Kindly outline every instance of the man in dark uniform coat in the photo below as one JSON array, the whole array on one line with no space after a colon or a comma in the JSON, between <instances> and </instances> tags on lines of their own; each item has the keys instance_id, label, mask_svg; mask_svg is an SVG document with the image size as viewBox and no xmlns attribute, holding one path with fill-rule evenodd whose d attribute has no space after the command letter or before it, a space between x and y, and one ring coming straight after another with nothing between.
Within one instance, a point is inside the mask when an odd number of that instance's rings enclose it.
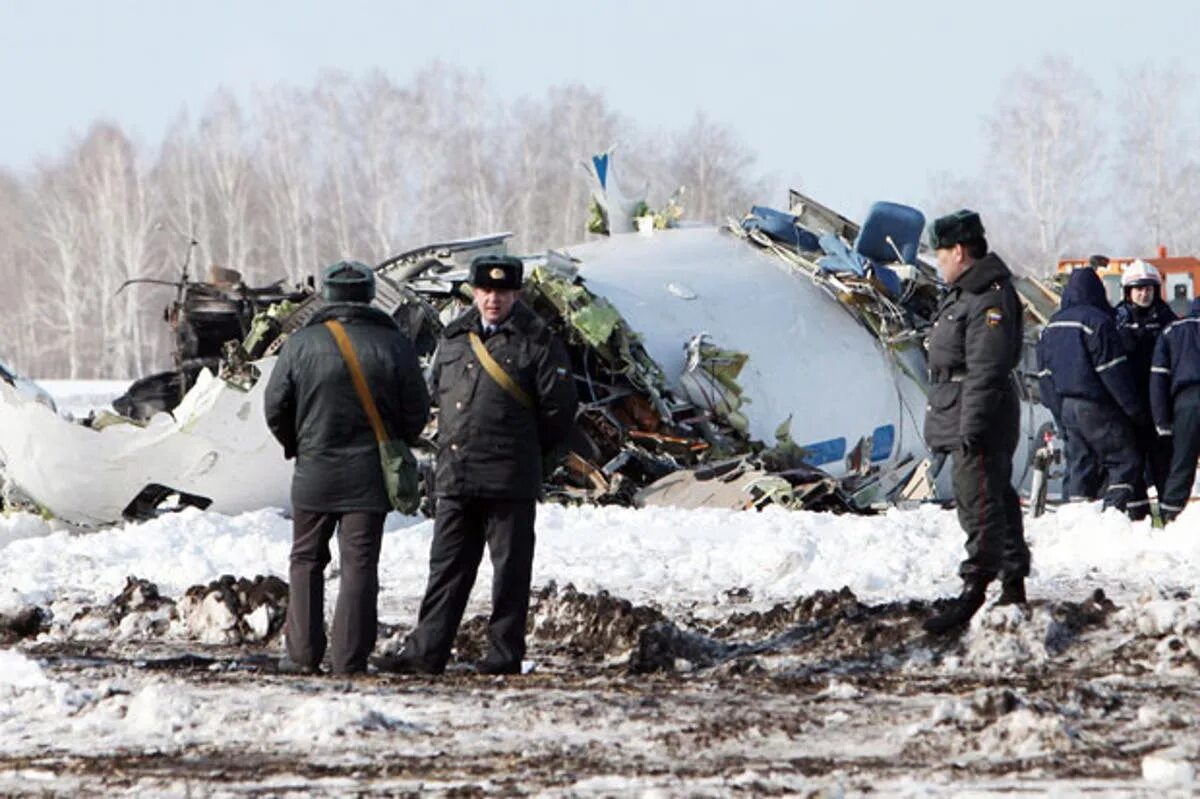
<instances>
[{"instance_id":1,"label":"man in dark uniform coat","mask_svg":"<svg viewBox=\"0 0 1200 799\"><path fill-rule=\"evenodd\" d=\"M1134 430L1150 421L1136 384L1133 368L1121 339L1100 278L1090 268L1073 271L1063 292L1060 307L1043 329L1037 347L1041 400L1065 432L1068 467L1067 490L1071 499L1094 499L1103 495L1105 506L1128 511L1143 466Z\"/></svg>"},{"instance_id":2,"label":"man in dark uniform coat","mask_svg":"<svg viewBox=\"0 0 1200 799\"><path fill-rule=\"evenodd\" d=\"M959 568L964 590L943 612L925 621L926 631L940 635L965 625L984 602L987 586L998 576L1002 576L1002 604L1025 602L1024 579L1029 573L1030 555L1024 539L1020 500L1012 484L1012 458L1019 439L1019 398L1013 371L1019 362L1022 345L1022 309L1006 265L988 248L979 214L966 209L936 220L931 227L931 242L948 289L939 306L936 319L926 342L931 385L925 421L925 439L931 451L950 454L958 518L967 535L967 557Z\"/></svg>"},{"instance_id":3,"label":"man in dark uniform coat","mask_svg":"<svg viewBox=\"0 0 1200 799\"><path fill-rule=\"evenodd\" d=\"M390 436L414 444L429 417L429 398L413 346L389 316L369 305L375 294L374 272L359 262L342 262L325 269L322 295L330 303L284 343L269 380L264 399L267 424L284 448L286 458L296 460L292 485L293 527L286 637L287 656L279 662L282 671L317 673L327 645L324 627L324 569L330 560L329 542L336 528L339 542L341 581L332 627L332 668L335 673L363 673L377 637L378 564L384 520L390 508L376 437L352 381L351 374L326 321L339 320L352 344L366 381Z\"/></svg>"},{"instance_id":4,"label":"man in dark uniform coat","mask_svg":"<svg viewBox=\"0 0 1200 799\"><path fill-rule=\"evenodd\" d=\"M475 667L483 674L516 674L521 672L534 550L535 503L541 491L543 457L557 449L569 433L578 403L566 348L519 298L524 266L518 258L482 255L472 262L473 307L445 328L433 365L432 388L438 410L438 451L436 469L436 517L428 583L416 627L397 657L379 663L383 669L436 675L444 670L487 543L494 570L487 656Z\"/></svg>"},{"instance_id":5,"label":"man in dark uniform coat","mask_svg":"<svg viewBox=\"0 0 1200 799\"><path fill-rule=\"evenodd\" d=\"M1192 492L1200 449L1200 297L1192 301L1189 316L1173 323L1163 332L1156 345L1151 374L1151 403L1154 422L1159 433L1173 438L1171 466L1164 492L1160 500L1160 509L1164 521L1171 521L1186 507Z\"/></svg>"},{"instance_id":6,"label":"man in dark uniform coat","mask_svg":"<svg viewBox=\"0 0 1200 799\"><path fill-rule=\"evenodd\" d=\"M1161 296L1161 275L1153 265L1139 259L1126 266L1122 274L1123 299L1115 308L1118 333L1129 357L1138 391L1144 407L1149 408L1149 391L1152 361L1156 343L1164 330L1178 318ZM1147 423L1134 430L1143 467L1135 484L1134 496L1128 507L1130 516L1135 519L1144 518L1151 510L1146 487L1153 484L1160 500L1164 496L1171 460L1171 436L1158 436L1153 423Z\"/></svg>"}]
</instances>

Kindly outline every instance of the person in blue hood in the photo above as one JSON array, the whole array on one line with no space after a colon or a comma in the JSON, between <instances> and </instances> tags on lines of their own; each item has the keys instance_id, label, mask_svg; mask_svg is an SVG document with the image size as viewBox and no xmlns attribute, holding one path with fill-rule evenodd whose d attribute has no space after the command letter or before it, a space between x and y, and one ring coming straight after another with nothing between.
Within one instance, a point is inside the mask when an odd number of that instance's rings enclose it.
<instances>
[{"instance_id":1,"label":"person in blue hood","mask_svg":"<svg viewBox=\"0 0 1200 799\"><path fill-rule=\"evenodd\" d=\"M1171 464L1164 493L1160 498L1160 509L1164 521L1171 521L1182 511L1190 497L1200 453L1200 297L1192 301L1189 316L1173 323L1160 336L1155 348L1151 370L1150 397L1154 423L1159 434L1172 437L1173 443Z\"/></svg>"},{"instance_id":2,"label":"person in blue hood","mask_svg":"<svg viewBox=\"0 0 1200 799\"><path fill-rule=\"evenodd\" d=\"M1076 269L1069 278L1060 307L1043 330L1037 346L1041 401L1051 412L1066 437L1067 493L1071 499L1104 499L1104 506L1127 510L1143 466L1133 430L1150 422L1148 412L1136 386L1133 368L1119 336L1101 279L1090 269Z\"/></svg>"}]
</instances>

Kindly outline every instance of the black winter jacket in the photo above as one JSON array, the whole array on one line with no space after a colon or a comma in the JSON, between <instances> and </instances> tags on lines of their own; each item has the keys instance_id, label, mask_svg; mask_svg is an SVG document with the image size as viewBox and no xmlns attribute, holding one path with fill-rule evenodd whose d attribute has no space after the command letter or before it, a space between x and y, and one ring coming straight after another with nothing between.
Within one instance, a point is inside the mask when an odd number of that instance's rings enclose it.
<instances>
[{"instance_id":1,"label":"black winter jacket","mask_svg":"<svg viewBox=\"0 0 1200 799\"><path fill-rule=\"evenodd\" d=\"M521 302L517 302L508 318L484 342L491 356L535 403L529 410L488 375L472 350L468 333L482 333L480 312L474 306L445 328L433 363L432 390L439 409L436 494L441 497L471 497L521 500L538 498L542 482L542 456L556 449L566 438L572 426L578 400L566 350L540 318Z\"/></svg>"},{"instance_id":2,"label":"black winter jacket","mask_svg":"<svg viewBox=\"0 0 1200 799\"><path fill-rule=\"evenodd\" d=\"M284 343L269 379L264 401L268 426L284 448L286 458L296 458L291 497L295 508L321 512L384 511L391 510L382 475L377 442L336 341L323 323L330 319L340 319L353 346L368 385L390 437L415 443L429 417L429 397L412 344L388 315L365 304L349 303L328 305Z\"/></svg>"},{"instance_id":3,"label":"black winter jacket","mask_svg":"<svg viewBox=\"0 0 1200 799\"><path fill-rule=\"evenodd\" d=\"M1189 316L1170 325L1159 338L1155 349L1151 377L1151 404L1155 427L1160 435L1172 435L1174 397L1182 390L1200 383L1200 297L1192 301Z\"/></svg>"},{"instance_id":4,"label":"black winter jacket","mask_svg":"<svg viewBox=\"0 0 1200 799\"><path fill-rule=\"evenodd\" d=\"M1168 304L1157 296L1149 307L1143 308L1128 300L1124 300L1117 305L1115 311L1118 332L1130 360L1137 388L1144 407L1149 408L1149 391L1151 368L1155 346L1162 332L1178 318Z\"/></svg>"},{"instance_id":5,"label":"black winter jacket","mask_svg":"<svg viewBox=\"0 0 1200 799\"><path fill-rule=\"evenodd\" d=\"M1128 416L1136 426L1146 426L1149 416L1137 389L1134 370L1116 328L1115 317L1108 303L1102 282L1092 269L1081 268L1073 272L1063 293L1060 308L1050 319L1041 334L1037 347L1039 385L1042 403L1053 413L1056 419L1061 419L1062 398L1071 397L1114 406Z\"/></svg>"},{"instance_id":6,"label":"black winter jacket","mask_svg":"<svg viewBox=\"0 0 1200 799\"><path fill-rule=\"evenodd\" d=\"M999 257L991 252L971 265L951 286L940 302L934 325L926 340L931 386L924 427L926 443L932 451L951 452L966 447L1012 449L1016 445L1019 427L1019 400L1012 374L1021 357L1023 319L1021 305L1011 282L1011 273Z\"/></svg>"}]
</instances>

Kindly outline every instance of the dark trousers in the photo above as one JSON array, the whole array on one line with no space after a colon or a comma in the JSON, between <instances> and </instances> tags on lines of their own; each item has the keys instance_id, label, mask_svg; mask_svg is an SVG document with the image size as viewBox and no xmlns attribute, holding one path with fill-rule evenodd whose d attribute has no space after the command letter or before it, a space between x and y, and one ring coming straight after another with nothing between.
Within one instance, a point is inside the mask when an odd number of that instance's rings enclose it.
<instances>
[{"instance_id":1,"label":"dark trousers","mask_svg":"<svg viewBox=\"0 0 1200 799\"><path fill-rule=\"evenodd\" d=\"M331 560L329 544L336 528L338 535L341 576L332 629L332 670L337 673L365 672L368 657L375 646L377 634L378 565L385 512L325 513L295 509L293 519L293 543L290 559L290 578L286 633L287 652L293 661L303 666L318 666L323 659L327 643L324 625L324 570Z\"/></svg>"},{"instance_id":2,"label":"dark trousers","mask_svg":"<svg viewBox=\"0 0 1200 799\"><path fill-rule=\"evenodd\" d=\"M960 452L953 455L952 477L959 521L967 535L966 549L968 557L960 565L960 575L965 579L992 579L1001 574L1005 578L1024 578L1029 574L1030 553L1024 538L1022 514L1019 497L1011 482L1012 452L1005 446L964 455Z\"/></svg>"},{"instance_id":3,"label":"dark trousers","mask_svg":"<svg viewBox=\"0 0 1200 799\"><path fill-rule=\"evenodd\" d=\"M535 540L534 527L536 508L533 500L516 501L459 497L440 497L437 502L435 526L430 555L430 573L416 628L405 643L404 654L429 671L441 672L449 659L454 640L473 586L486 542L493 565L492 610L489 623L487 663L497 665L519 665L525 653L525 630L528 611Z\"/></svg>"},{"instance_id":4,"label":"dark trousers","mask_svg":"<svg viewBox=\"0 0 1200 799\"><path fill-rule=\"evenodd\" d=\"M1068 462L1068 493L1071 499L1095 499L1103 496L1105 507L1115 507L1124 511L1132 498L1142 469L1142 462L1130 419L1113 404L1065 396L1062 405L1062 421L1067 434L1066 455Z\"/></svg>"},{"instance_id":5,"label":"dark trousers","mask_svg":"<svg viewBox=\"0 0 1200 799\"><path fill-rule=\"evenodd\" d=\"M1143 518L1149 513L1150 503L1148 496L1149 485L1155 487L1160 503L1166 492L1166 483L1170 472L1172 451L1172 438L1168 436L1159 436L1153 426L1135 429L1135 438L1142 463L1142 469L1135 484L1133 498L1128 505L1129 515L1137 520Z\"/></svg>"},{"instance_id":6,"label":"dark trousers","mask_svg":"<svg viewBox=\"0 0 1200 799\"><path fill-rule=\"evenodd\" d=\"M1171 466L1164 494L1160 501L1160 507L1165 518L1173 518L1185 508L1190 497L1197 467L1197 458L1200 453L1200 384L1183 389L1173 398L1173 442Z\"/></svg>"}]
</instances>

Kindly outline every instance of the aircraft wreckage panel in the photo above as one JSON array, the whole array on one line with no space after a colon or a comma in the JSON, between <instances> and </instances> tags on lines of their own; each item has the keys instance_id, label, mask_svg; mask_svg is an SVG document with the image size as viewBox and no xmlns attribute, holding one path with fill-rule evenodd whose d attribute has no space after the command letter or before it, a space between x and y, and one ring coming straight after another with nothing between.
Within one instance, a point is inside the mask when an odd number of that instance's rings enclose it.
<instances>
[{"instance_id":1,"label":"aircraft wreckage panel","mask_svg":"<svg viewBox=\"0 0 1200 799\"><path fill-rule=\"evenodd\" d=\"M715 345L750 355L737 380L748 403L740 409L748 416L750 437L772 444L778 426L791 416L791 438L814 453L814 462L836 476L846 473L844 456L862 437L893 438L893 447L876 441L871 459L879 461L908 453L926 454L913 419L923 419L924 391L896 367L877 340L836 301L780 260L714 228L657 231L653 236L625 235L571 248L570 255L581 260L580 271L591 291L608 299L638 333L674 389L685 369L685 344L698 333L707 332ZM924 370L923 358L918 352L898 353L917 374ZM901 394L909 410L901 407Z\"/></svg>"},{"instance_id":2,"label":"aircraft wreckage panel","mask_svg":"<svg viewBox=\"0 0 1200 799\"><path fill-rule=\"evenodd\" d=\"M269 506L288 507L291 469L264 422L263 395L275 357L255 362L262 376L247 393L204 371L172 415L160 412L143 427L121 422L97 430L64 419L40 403L18 396L10 386L0 381L0 453L8 478L28 497L68 522L87 525L111 523L121 519L125 508L150 484L212 500L209 509L232 514Z\"/></svg>"}]
</instances>

